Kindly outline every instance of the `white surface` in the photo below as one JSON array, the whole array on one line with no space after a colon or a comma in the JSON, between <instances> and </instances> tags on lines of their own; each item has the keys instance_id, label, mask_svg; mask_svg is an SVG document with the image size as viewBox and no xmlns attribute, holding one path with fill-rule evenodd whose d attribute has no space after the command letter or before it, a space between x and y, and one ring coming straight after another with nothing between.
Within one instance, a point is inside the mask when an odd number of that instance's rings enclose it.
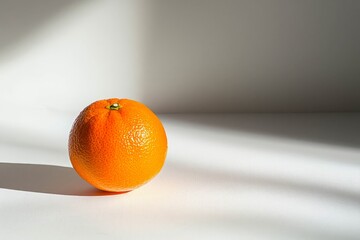
<instances>
[{"instance_id":1,"label":"white surface","mask_svg":"<svg viewBox=\"0 0 360 240\"><path fill-rule=\"evenodd\" d=\"M360 129L360 114L296 114L214 115L161 115L168 135L169 149L167 161L161 173L150 183L128 194L116 195L103 195L81 180L70 167L66 149L67 137L74 116L38 114L39 119L35 119L30 113L28 119L16 119L12 124L1 121L0 128L0 239L239 239L360 239L360 140L358 136Z\"/></svg>"},{"instance_id":2,"label":"white surface","mask_svg":"<svg viewBox=\"0 0 360 240\"><path fill-rule=\"evenodd\" d=\"M95 1L73 0L0 0L0 109L7 109L9 105L21 106L25 98L27 106L55 110L76 111L94 100L116 96L136 99L145 103L158 112L247 112L266 111L360 111L360 43L360 1L354 0L255 0L200 0L192 1L166 0L109 0Z\"/></svg>"}]
</instances>

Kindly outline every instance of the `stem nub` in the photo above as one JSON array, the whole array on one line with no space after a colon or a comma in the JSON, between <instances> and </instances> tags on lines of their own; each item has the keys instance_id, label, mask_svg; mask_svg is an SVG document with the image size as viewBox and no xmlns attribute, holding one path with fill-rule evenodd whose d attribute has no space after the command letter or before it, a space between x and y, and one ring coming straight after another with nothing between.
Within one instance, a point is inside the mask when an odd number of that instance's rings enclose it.
<instances>
[{"instance_id":1,"label":"stem nub","mask_svg":"<svg viewBox=\"0 0 360 240\"><path fill-rule=\"evenodd\" d=\"M123 107L119 104L118 103L114 103L114 104L106 106L107 109L114 110L118 110Z\"/></svg>"}]
</instances>

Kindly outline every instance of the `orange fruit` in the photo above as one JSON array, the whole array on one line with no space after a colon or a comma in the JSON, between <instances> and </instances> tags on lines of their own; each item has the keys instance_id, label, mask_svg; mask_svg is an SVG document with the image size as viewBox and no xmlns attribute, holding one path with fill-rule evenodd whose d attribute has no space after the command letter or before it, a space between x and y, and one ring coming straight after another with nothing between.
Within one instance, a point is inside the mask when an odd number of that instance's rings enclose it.
<instances>
[{"instance_id":1,"label":"orange fruit","mask_svg":"<svg viewBox=\"0 0 360 240\"><path fill-rule=\"evenodd\" d=\"M163 125L157 116L147 107L143 104L129 99L120 99L114 98L112 99L96 101L85 108L79 115L75 121L70 133L68 146L70 159L73 166L76 171L82 178L95 187L102 190L114 192L125 192L130 191L146 183L159 173L165 161L167 150L167 138Z\"/></svg>"}]
</instances>

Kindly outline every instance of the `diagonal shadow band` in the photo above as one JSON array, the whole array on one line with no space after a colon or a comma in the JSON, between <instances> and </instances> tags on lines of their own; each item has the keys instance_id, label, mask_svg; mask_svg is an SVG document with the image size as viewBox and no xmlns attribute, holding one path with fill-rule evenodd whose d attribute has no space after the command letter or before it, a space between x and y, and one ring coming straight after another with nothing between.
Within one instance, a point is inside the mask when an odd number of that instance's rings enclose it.
<instances>
[{"instance_id":1,"label":"diagonal shadow band","mask_svg":"<svg viewBox=\"0 0 360 240\"><path fill-rule=\"evenodd\" d=\"M213 129L225 129L229 130L233 133L245 133L258 134L262 136L281 137L285 139L298 140L310 143L317 143L357 149L360 148L360 139L356 133L360 132L360 113L356 112L334 113L317 112L319 113L264 113L210 114L169 114L162 116L166 120L177 123L178 125L189 124L193 127L200 126L210 127Z\"/></svg>"},{"instance_id":2,"label":"diagonal shadow band","mask_svg":"<svg viewBox=\"0 0 360 240\"><path fill-rule=\"evenodd\" d=\"M288 192L296 192L304 194L310 194L316 196L323 196L329 199L335 199L339 201L360 205L360 192L351 192L347 190L335 188L327 186L323 186L320 184L314 184L298 182L291 180L285 180L259 176L256 176L242 172L237 174L213 170L208 170L192 167L182 164L178 164L171 162L173 163L167 165L167 171L178 172L182 174L181 178L194 179L202 179L209 183L213 182L222 183L241 183L253 185L254 187L261 188L265 188L282 189Z\"/></svg>"},{"instance_id":3,"label":"diagonal shadow band","mask_svg":"<svg viewBox=\"0 0 360 240\"><path fill-rule=\"evenodd\" d=\"M37 164L13 163L0 163L0 188L32 192L52 194L62 195L85 196L96 196L113 195L118 193L113 193L101 191L91 186L79 177L73 168L60 166Z\"/></svg>"}]
</instances>

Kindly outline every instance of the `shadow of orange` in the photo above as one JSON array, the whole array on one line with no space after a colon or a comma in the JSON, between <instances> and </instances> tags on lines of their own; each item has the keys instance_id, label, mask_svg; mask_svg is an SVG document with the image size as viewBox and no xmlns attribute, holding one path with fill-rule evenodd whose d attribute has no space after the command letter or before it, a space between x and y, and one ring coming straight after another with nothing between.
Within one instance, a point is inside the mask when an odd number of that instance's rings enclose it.
<instances>
[{"instance_id":1,"label":"shadow of orange","mask_svg":"<svg viewBox=\"0 0 360 240\"><path fill-rule=\"evenodd\" d=\"M74 169L67 167L49 165L35 164L9 163L0 163L0 188L23 191L62 195L85 196L100 196L120 194L122 193L116 193L101 191L93 187L80 178L76 173Z\"/></svg>"}]
</instances>

